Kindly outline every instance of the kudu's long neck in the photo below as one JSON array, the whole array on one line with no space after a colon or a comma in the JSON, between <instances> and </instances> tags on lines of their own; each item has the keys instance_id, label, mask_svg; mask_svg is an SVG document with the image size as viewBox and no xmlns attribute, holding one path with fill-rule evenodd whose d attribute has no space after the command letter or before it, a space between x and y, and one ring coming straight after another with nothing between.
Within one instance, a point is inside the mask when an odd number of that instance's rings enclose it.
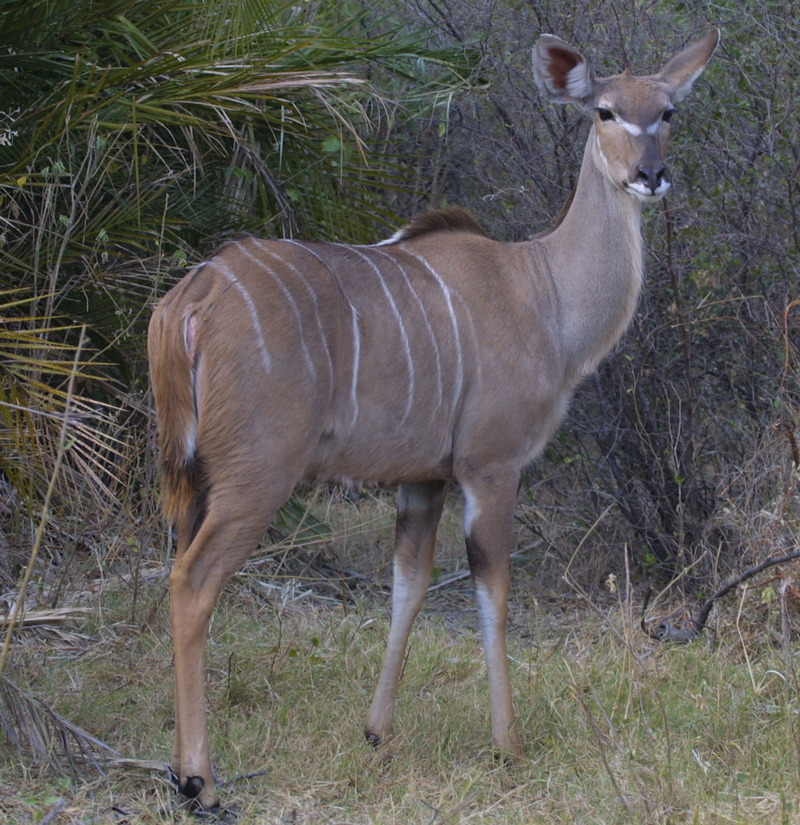
<instances>
[{"instance_id":1,"label":"kudu's long neck","mask_svg":"<svg viewBox=\"0 0 800 825\"><path fill-rule=\"evenodd\" d=\"M636 198L615 186L597 166L603 162L602 155L594 149L595 137L593 128L589 136L573 201L562 222L552 231L537 240L549 268L558 298L559 318L563 347L570 373L576 376L588 374L615 344L628 325L635 310L642 279L641 204Z\"/></svg>"}]
</instances>

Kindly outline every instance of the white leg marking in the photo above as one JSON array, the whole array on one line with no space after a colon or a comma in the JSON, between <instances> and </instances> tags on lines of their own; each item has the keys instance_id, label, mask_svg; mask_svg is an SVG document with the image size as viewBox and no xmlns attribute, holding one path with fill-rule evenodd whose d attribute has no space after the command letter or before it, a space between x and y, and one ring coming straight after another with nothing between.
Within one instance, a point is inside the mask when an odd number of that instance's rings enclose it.
<instances>
[{"instance_id":1,"label":"white leg marking","mask_svg":"<svg viewBox=\"0 0 800 825\"><path fill-rule=\"evenodd\" d=\"M487 662L489 655L489 651L497 650L497 644L504 644L505 634L505 628L499 626L496 606L490 595L488 588L481 581L475 581L475 587L476 597L484 647L487 652Z\"/></svg>"},{"instance_id":2,"label":"white leg marking","mask_svg":"<svg viewBox=\"0 0 800 825\"><path fill-rule=\"evenodd\" d=\"M406 405L401 423L405 422L413 407L415 380L414 367L410 343L404 322L396 302L387 285L381 269L363 252L353 247L354 252L367 262L380 283L399 328L405 354L408 374L408 388Z\"/></svg>"},{"instance_id":3,"label":"white leg marking","mask_svg":"<svg viewBox=\"0 0 800 825\"><path fill-rule=\"evenodd\" d=\"M405 614L408 608L409 602L413 595L410 585L410 577L406 575L404 568L395 557L393 564L392 603L392 609L393 617L399 619L401 615Z\"/></svg>"},{"instance_id":4,"label":"white leg marking","mask_svg":"<svg viewBox=\"0 0 800 825\"><path fill-rule=\"evenodd\" d=\"M263 331L256 307L251 297L245 288L228 268L214 263L215 268L232 284L242 297L249 312L256 339L256 345L265 371L269 372L271 368L271 360L266 347Z\"/></svg>"},{"instance_id":5,"label":"white leg marking","mask_svg":"<svg viewBox=\"0 0 800 825\"><path fill-rule=\"evenodd\" d=\"M441 358L437 340L426 310L424 304L415 290L406 270L396 258L381 250L377 253L392 263L400 272L404 280L409 291L413 297L417 305L430 339L434 354L436 366L437 390L437 402L434 411L438 410L441 406L443 398L443 384Z\"/></svg>"},{"instance_id":6,"label":"white leg marking","mask_svg":"<svg viewBox=\"0 0 800 825\"><path fill-rule=\"evenodd\" d=\"M267 263L256 256L245 247L243 243L235 241L234 245L252 262L272 276L273 280L279 287L296 318L305 360L312 378L316 379L316 370L305 340L303 328L302 316L298 305L292 293L275 272ZM256 242L261 245L260 241Z\"/></svg>"},{"instance_id":7,"label":"white leg marking","mask_svg":"<svg viewBox=\"0 0 800 825\"><path fill-rule=\"evenodd\" d=\"M480 514L480 508L478 503L471 491L462 483L462 491L464 498L464 507L463 524L464 534L468 537L471 533L472 526L475 520Z\"/></svg>"},{"instance_id":8,"label":"white leg marking","mask_svg":"<svg viewBox=\"0 0 800 825\"><path fill-rule=\"evenodd\" d=\"M453 410L457 407L460 398L463 385L463 358L461 340L457 319L450 290L436 270L420 255L403 245L402 250L419 261L434 278L442 291L446 302L452 325L456 350L457 368L453 399Z\"/></svg>"}]
</instances>

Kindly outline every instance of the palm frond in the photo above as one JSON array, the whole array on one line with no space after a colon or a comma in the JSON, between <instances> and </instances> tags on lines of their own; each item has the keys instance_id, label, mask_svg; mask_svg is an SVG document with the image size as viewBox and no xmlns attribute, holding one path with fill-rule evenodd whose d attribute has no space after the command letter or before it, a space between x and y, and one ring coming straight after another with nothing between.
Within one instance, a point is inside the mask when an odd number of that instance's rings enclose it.
<instances>
[{"instance_id":1,"label":"palm frond","mask_svg":"<svg viewBox=\"0 0 800 825\"><path fill-rule=\"evenodd\" d=\"M41 700L22 689L5 675L0 677L0 725L11 743L16 747L20 754L60 774L72 777L85 777L87 769L102 775L108 759L119 756L114 749L57 713Z\"/></svg>"},{"instance_id":2,"label":"palm frond","mask_svg":"<svg viewBox=\"0 0 800 825\"><path fill-rule=\"evenodd\" d=\"M6 447L0 465L26 493L30 513L36 510L30 497L46 485L56 423L61 414L68 368L82 329L87 331L79 364L66 470L85 474L89 489L111 501L119 478L120 435L114 420L116 406L131 394L145 392L144 337L150 306L187 264L197 261L230 234L241 231L361 242L375 240L400 221L386 192L409 186L408 168L383 152L379 131L429 104L437 90L464 85L469 70L465 52L427 49L422 37L364 10L355 17L330 0L308 6L263 0L207 3L200 0L33 0L25 4L0 1L0 314L12 320L0 337L0 441ZM31 302L12 306L4 290L23 288Z\"/></svg>"}]
</instances>

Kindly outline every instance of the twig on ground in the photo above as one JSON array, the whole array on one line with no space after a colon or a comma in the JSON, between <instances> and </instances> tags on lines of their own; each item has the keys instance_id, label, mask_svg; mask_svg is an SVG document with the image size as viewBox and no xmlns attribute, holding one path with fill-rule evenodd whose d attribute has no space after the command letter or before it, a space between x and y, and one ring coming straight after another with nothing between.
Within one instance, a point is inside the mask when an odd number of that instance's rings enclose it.
<instances>
[{"instance_id":1,"label":"twig on ground","mask_svg":"<svg viewBox=\"0 0 800 825\"><path fill-rule=\"evenodd\" d=\"M219 788L243 781L268 775L266 769L252 772L239 775L218 783Z\"/></svg>"},{"instance_id":2,"label":"twig on ground","mask_svg":"<svg viewBox=\"0 0 800 825\"><path fill-rule=\"evenodd\" d=\"M66 806L66 800L61 796L51 807L40 821L40 825L51 825Z\"/></svg>"},{"instance_id":3,"label":"twig on ground","mask_svg":"<svg viewBox=\"0 0 800 825\"><path fill-rule=\"evenodd\" d=\"M711 611L716 602L745 581L755 575L772 566L800 558L800 550L767 560L746 570L728 582L708 598L700 607L695 616L689 619L685 625L676 626L665 620L661 621L655 628L648 627L645 620L645 615L650 599L652 591L648 589L642 610L641 623L642 630L651 638L661 641L669 641L681 643L687 643L698 639L705 628Z\"/></svg>"}]
</instances>

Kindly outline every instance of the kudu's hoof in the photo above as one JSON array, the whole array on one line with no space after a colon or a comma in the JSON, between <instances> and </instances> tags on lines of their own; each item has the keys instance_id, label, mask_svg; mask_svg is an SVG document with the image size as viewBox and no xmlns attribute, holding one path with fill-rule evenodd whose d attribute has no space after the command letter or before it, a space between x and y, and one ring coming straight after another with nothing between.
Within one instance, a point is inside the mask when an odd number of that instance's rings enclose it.
<instances>
[{"instance_id":1,"label":"kudu's hoof","mask_svg":"<svg viewBox=\"0 0 800 825\"><path fill-rule=\"evenodd\" d=\"M212 799L203 799L203 793L205 786L205 780L200 776L190 776L183 782L170 766L168 772L170 782L185 799L178 807L189 811L194 815L201 818L211 818L216 821L229 822L235 822L238 818L229 818L229 811L220 808L219 797L215 795Z\"/></svg>"},{"instance_id":2,"label":"kudu's hoof","mask_svg":"<svg viewBox=\"0 0 800 825\"><path fill-rule=\"evenodd\" d=\"M390 737L383 738L377 733L365 731L365 738L368 743L373 749L373 754L369 759L369 763L372 767L380 770L386 768L392 761L394 755L389 743Z\"/></svg>"},{"instance_id":3,"label":"kudu's hoof","mask_svg":"<svg viewBox=\"0 0 800 825\"><path fill-rule=\"evenodd\" d=\"M203 778L199 776L192 776L187 778L185 782L179 785L180 792L189 799L195 799L200 796L205 786L205 782Z\"/></svg>"}]
</instances>

